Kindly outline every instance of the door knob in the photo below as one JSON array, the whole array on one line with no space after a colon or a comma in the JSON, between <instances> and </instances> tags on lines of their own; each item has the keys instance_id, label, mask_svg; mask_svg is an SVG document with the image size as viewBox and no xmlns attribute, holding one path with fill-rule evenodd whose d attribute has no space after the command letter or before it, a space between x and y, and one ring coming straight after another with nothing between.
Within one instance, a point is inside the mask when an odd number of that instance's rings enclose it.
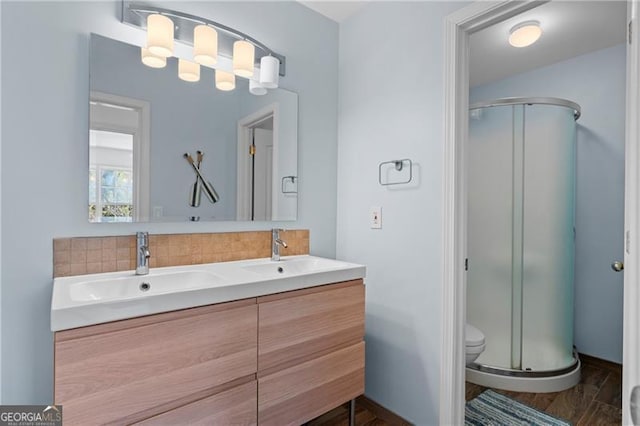
<instances>
[{"instance_id":1,"label":"door knob","mask_svg":"<svg viewBox=\"0 0 640 426\"><path fill-rule=\"evenodd\" d=\"M624 265L623 262L618 261L614 261L611 265L611 267L614 271L619 272L623 270L624 269Z\"/></svg>"}]
</instances>

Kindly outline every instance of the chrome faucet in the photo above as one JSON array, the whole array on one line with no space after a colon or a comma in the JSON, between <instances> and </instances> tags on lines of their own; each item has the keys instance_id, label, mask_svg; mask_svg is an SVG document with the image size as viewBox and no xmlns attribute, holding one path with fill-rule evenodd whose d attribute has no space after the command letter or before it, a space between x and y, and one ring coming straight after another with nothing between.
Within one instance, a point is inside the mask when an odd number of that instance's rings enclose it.
<instances>
[{"instance_id":1,"label":"chrome faucet","mask_svg":"<svg viewBox=\"0 0 640 426\"><path fill-rule=\"evenodd\" d=\"M272 231L272 252L271 261L280 261L280 246L287 249L287 243L281 239L279 233L284 229L273 228Z\"/></svg>"},{"instance_id":2,"label":"chrome faucet","mask_svg":"<svg viewBox=\"0 0 640 426\"><path fill-rule=\"evenodd\" d=\"M149 236L148 232L137 232L136 236L137 242L137 253L136 272L135 270L136 275L145 275L149 273L149 259L151 255L149 249Z\"/></svg>"}]
</instances>

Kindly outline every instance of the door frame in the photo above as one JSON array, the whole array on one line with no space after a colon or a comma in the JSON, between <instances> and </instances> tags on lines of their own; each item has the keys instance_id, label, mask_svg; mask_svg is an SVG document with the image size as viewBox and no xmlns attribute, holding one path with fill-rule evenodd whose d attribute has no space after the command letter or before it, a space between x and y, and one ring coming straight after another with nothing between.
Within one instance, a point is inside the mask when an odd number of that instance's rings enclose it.
<instances>
[{"instance_id":1,"label":"door frame","mask_svg":"<svg viewBox=\"0 0 640 426\"><path fill-rule=\"evenodd\" d=\"M248 141L250 141L251 134L251 130L265 120L273 117L273 147L272 170L273 175L272 186L272 199L271 218L277 217L277 202L275 201L279 190L277 185L279 145L279 105L276 103L272 103L238 120L237 125L237 178L236 201L236 220L250 220L250 208L249 195L251 191L251 182L248 178L250 167L249 157L247 154Z\"/></svg>"},{"instance_id":2,"label":"door frame","mask_svg":"<svg viewBox=\"0 0 640 426\"><path fill-rule=\"evenodd\" d=\"M90 102L96 102L121 106L136 110L138 114L138 122L135 128L121 125L117 123L104 123L97 121L90 117L90 128L98 130L119 131L125 133L132 133L134 138L133 151L133 168L134 182L133 186L134 222L148 220L150 216L150 126L151 117L150 103L146 101L97 91L90 91Z\"/></svg>"},{"instance_id":3,"label":"door frame","mask_svg":"<svg viewBox=\"0 0 640 426\"><path fill-rule=\"evenodd\" d=\"M638 166L640 166L640 128L639 124L640 110L640 38L637 25L640 5L638 0L627 1L627 21L629 26L627 48L627 92L625 126L625 214L624 269L623 346L623 387L622 391L623 407L623 424L632 424L630 409L630 399L633 388L640 385L640 290L638 286L640 257L640 251L636 248L640 247L640 191Z\"/></svg>"},{"instance_id":4,"label":"door frame","mask_svg":"<svg viewBox=\"0 0 640 426\"><path fill-rule=\"evenodd\" d=\"M443 261L442 278L440 407L440 424L463 424L465 397L465 359L466 287L465 260L467 255L466 178L468 130L469 81L469 38L470 34L548 2L531 0L505 0L496 2L476 2L447 16L444 23L444 108L445 112L444 123L442 242ZM640 342L637 325L640 321L640 291L637 287L639 252L629 250L640 245L637 231L640 227L638 203L640 199L637 168L640 163L640 130L637 123L640 110L640 90L638 83L638 30L633 30L632 47L628 47L626 150L625 163L625 233L626 237L624 291L624 337L623 362L625 366L623 381L623 424L630 424L629 400L630 390L640 382L640 369L637 362L640 358ZM638 0L629 0L629 17L638 15Z\"/></svg>"}]
</instances>

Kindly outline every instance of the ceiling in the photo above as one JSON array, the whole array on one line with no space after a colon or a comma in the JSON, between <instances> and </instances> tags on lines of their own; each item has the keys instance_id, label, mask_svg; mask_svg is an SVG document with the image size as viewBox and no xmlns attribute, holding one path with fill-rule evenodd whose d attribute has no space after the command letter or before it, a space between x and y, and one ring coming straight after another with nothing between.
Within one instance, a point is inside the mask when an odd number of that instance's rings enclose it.
<instances>
[{"instance_id":1,"label":"ceiling","mask_svg":"<svg viewBox=\"0 0 640 426\"><path fill-rule=\"evenodd\" d=\"M312 1L314 0L306 1L298 0L301 4L339 23L342 22L359 10L366 4L366 1Z\"/></svg>"},{"instance_id":2,"label":"ceiling","mask_svg":"<svg viewBox=\"0 0 640 426\"><path fill-rule=\"evenodd\" d=\"M470 45L470 87L499 80L512 75L625 42L626 32L626 3L622 1L552 1L471 35ZM539 20L544 34L535 44L524 48L516 48L508 45L509 30L516 24L528 20Z\"/></svg>"},{"instance_id":3,"label":"ceiling","mask_svg":"<svg viewBox=\"0 0 640 426\"><path fill-rule=\"evenodd\" d=\"M473 34L470 41L470 87L496 81L523 72L555 63L570 58L625 42L626 30L626 2L613 0L595 1L566 1L554 0ZM303 5L339 23L345 20L360 10L371 0L355 1L337 1L297 0ZM508 44L509 30L516 24L528 20L540 20L543 31L542 37L534 45L524 48L514 48Z\"/></svg>"}]
</instances>

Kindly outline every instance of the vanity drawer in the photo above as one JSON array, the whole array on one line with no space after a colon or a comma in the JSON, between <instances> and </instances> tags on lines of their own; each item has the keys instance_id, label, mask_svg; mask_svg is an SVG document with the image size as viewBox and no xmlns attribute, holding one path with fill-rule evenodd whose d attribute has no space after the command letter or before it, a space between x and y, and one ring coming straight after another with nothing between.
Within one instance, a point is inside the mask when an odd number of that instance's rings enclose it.
<instances>
[{"instance_id":1,"label":"vanity drawer","mask_svg":"<svg viewBox=\"0 0 640 426\"><path fill-rule=\"evenodd\" d=\"M232 425L236 426L251 425L257 425L257 382L254 380L247 383L194 402L138 423L135 425L154 426L194 425Z\"/></svg>"},{"instance_id":2,"label":"vanity drawer","mask_svg":"<svg viewBox=\"0 0 640 426\"><path fill-rule=\"evenodd\" d=\"M255 374L257 363L257 311L256 298L243 301L226 303L59 332L55 335L55 403L64 405L65 424L131 423L153 416L176 406L175 401L189 402L189 396L196 394L201 398L216 387L237 379Z\"/></svg>"},{"instance_id":3,"label":"vanity drawer","mask_svg":"<svg viewBox=\"0 0 640 426\"><path fill-rule=\"evenodd\" d=\"M362 341L364 336L364 287L362 279L267 296L258 298L258 322L259 326L258 363L259 377L324 354L329 351L348 346Z\"/></svg>"},{"instance_id":4,"label":"vanity drawer","mask_svg":"<svg viewBox=\"0 0 640 426\"><path fill-rule=\"evenodd\" d=\"M365 343L362 342L260 378L258 380L258 420L260 425L271 426L298 425L314 418L364 393Z\"/></svg>"}]
</instances>

